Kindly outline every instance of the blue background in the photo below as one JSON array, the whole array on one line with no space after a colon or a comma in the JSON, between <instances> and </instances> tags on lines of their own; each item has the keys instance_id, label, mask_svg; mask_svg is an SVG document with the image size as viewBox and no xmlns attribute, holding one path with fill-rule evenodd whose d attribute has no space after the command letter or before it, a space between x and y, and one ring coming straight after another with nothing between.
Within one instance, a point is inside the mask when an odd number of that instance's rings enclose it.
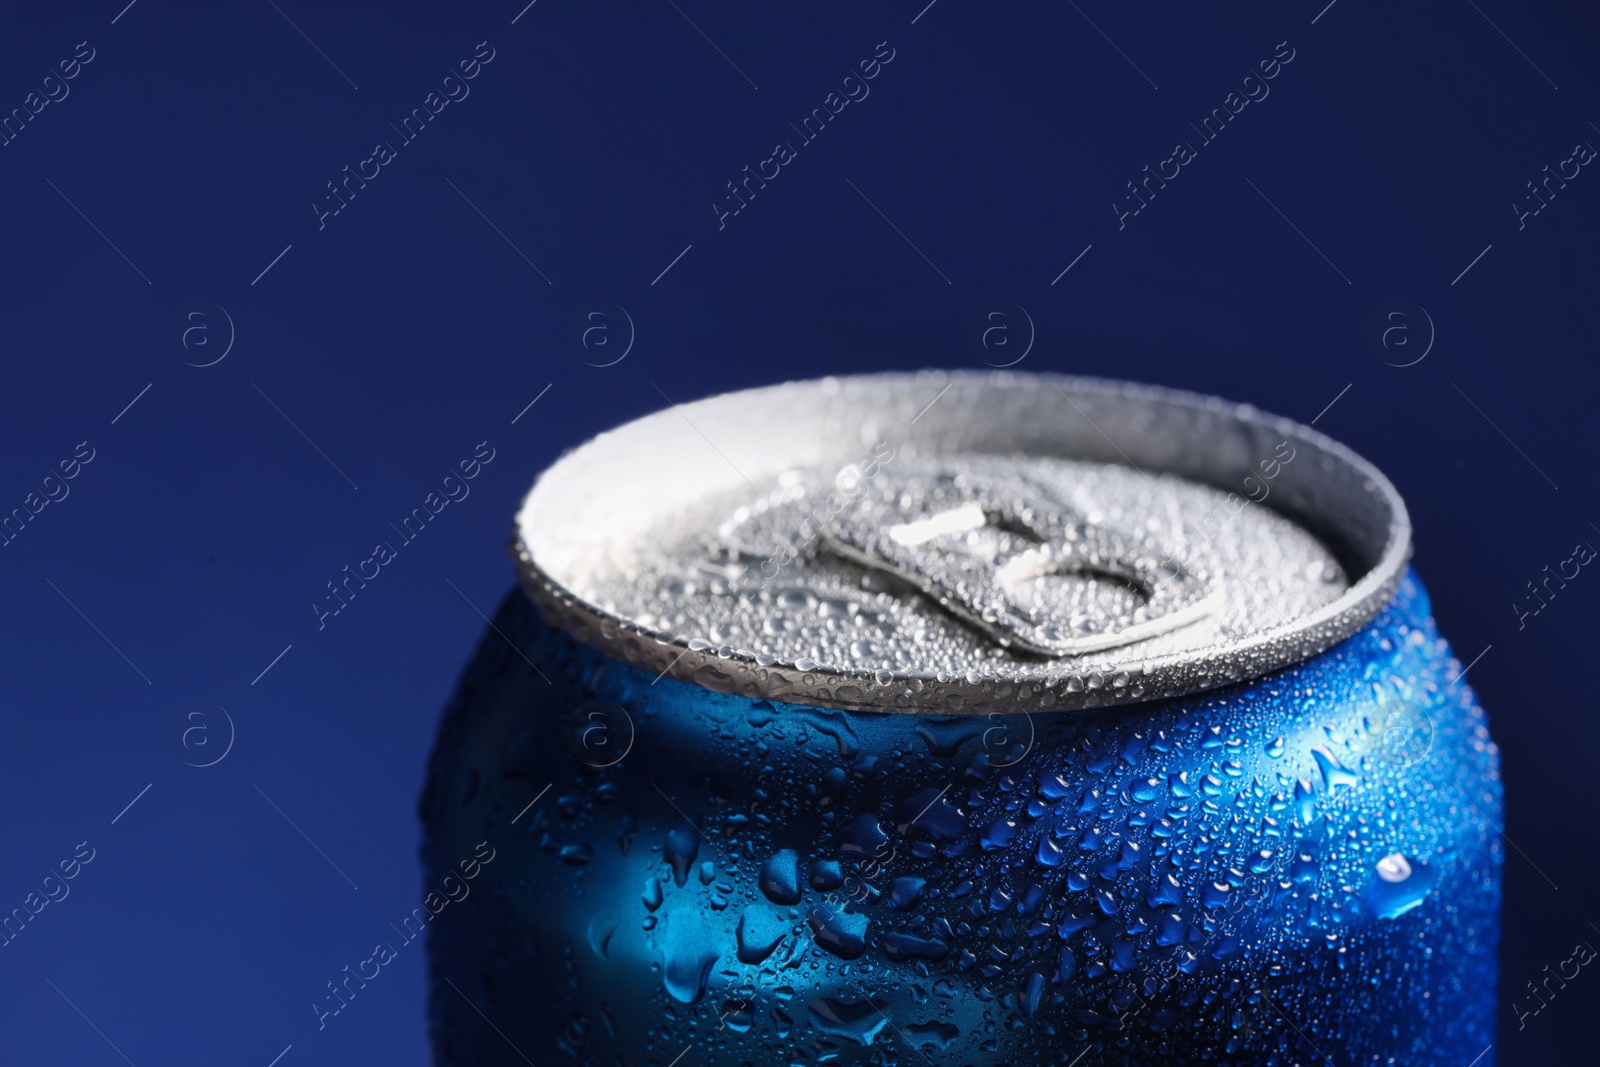
<instances>
[{"instance_id":1,"label":"blue background","mask_svg":"<svg viewBox=\"0 0 1600 1067\"><path fill-rule=\"evenodd\" d=\"M789 377L987 363L1151 381L1247 401L1322 428L1379 464L1406 495L1440 624L1471 668L1504 754L1508 810L1500 1062L1545 1063L1590 1047L1600 981L1579 979L1518 1032L1509 1002L1598 931L1591 926L1594 646L1600 579L1584 573L1520 628L1513 603L1584 540L1596 542L1593 335L1598 176L1586 169L1520 229L1513 205L1581 140L1600 145L1596 9L1576 3L1078 5L1001 8L958 0L734 6L687 0L374 5L110 3L8 9L0 18L0 113L9 113L85 40L95 56L0 152L5 255L0 256L0 509L16 508L84 440L96 458L0 552L3 602L0 913L15 908L83 840L96 856L0 955L0 1059L100 1064L131 1063L426 1063L424 950L415 944L321 1033L309 1005L421 899L416 800L440 707L513 572L503 550L516 502L540 468L591 434L666 404ZM323 630L310 605L485 440L496 459ZM721 230L713 206L884 40L895 54L869 87ZM1153 167L1285 40L1294 60L1136 216L1116 219L1127 182ZM486 40L494 58L409 145L392 129ZM320 230L313 205L380 140L398 144L396 158ZM174 724L189 707L213 708L186 750ZM219 705L237 730L226 759L200 769L227 732Z\"/></svg>"}]
</instances>

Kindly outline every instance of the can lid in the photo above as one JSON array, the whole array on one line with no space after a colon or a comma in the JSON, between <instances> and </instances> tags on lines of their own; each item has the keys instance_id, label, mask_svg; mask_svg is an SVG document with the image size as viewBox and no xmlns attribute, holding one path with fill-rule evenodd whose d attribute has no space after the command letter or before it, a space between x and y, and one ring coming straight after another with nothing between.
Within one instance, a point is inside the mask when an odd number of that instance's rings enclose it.
<instances>
[{"instance_id":1,"label":"can lid","mask_svg":"<svg viewBox=\"0 0 1600 1067\"><path fill-rule=\"evenodd\" d=\"M1410 552L1410 522L1395 487L1364 459L1309 427L1213 398L1147 386L1053 375L925 372L822 379L722 395L668 409L603 434L560 459L539 478L521 506L511 547L523 584L551 621L584 642L654 673L745 696L848 709L952 714L1094 707L1178 695L1248 679L1303 661L1358 631L1394 596Z\"/></svg>"}]
</instances>

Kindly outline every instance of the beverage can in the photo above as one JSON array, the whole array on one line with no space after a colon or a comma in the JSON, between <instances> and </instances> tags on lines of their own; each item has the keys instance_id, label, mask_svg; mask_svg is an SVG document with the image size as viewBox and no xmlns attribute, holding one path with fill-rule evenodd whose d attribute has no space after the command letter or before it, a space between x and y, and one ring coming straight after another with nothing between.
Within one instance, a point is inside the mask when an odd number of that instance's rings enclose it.
<instances>
[{"instance_id":1,"label":"beverage can","mask_svg":"<svg viewBox=\"0 0 1600 1067\"><path fill-rule=\"evenodd\" d=\"M438 1063L1015 1063L1470 1063L1493 1041L1500 862L1498 752L1410 564L1410 524L1402 499L1377 468L1315 430L1238 404L1154 387L1051 375L928 373L829 378L718 396L639 419L577 447L540 476L518 513L511 547L520 579L483 638L445 714L421 807L430 880L485 843L496 850L493 890L432 920L430 1017Z\"/></svg>"}]
</instances>

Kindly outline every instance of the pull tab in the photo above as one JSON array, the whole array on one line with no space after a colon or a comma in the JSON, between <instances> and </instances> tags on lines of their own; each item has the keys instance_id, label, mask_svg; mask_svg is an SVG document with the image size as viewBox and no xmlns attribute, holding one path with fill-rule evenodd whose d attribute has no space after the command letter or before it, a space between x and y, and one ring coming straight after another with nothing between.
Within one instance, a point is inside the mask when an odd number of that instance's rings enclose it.
<instances>
[{"instance_id":1,"label":"pull tab","mask_svg":"<svg viewBox=\"0 0 1600 1067\"><path fill-rule=\"evenodd\" d=\"M1016 474L977 478L940 471L902 471L877 477L865 498L834 516L822 533L823 548L847 560L900 577L1002 645L1051 656L1070 656L1126 645L1169 632L1213 612L1221 600L1210 576L1178 560L1148 539L1137 540L1107 526L1089 522L1059 502L1047 488Z\"/></svg>"}]
</instances>

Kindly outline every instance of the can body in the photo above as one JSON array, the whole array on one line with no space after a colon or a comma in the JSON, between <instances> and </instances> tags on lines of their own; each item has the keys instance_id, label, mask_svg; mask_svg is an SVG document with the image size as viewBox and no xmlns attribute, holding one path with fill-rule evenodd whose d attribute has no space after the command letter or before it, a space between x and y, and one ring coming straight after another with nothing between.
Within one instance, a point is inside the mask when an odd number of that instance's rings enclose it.
<instances>
[{"instance_id":1,"label":"can body","mask_svg":"<svg viewBox=\"0 0 1600 1067\"><path fill-rule=\"evenodd\" d=\"M546 624L521 590L508 596L446 711L422 804L429 887L487 842L497 856L468 904L440 910L430 939L432 1036L438 1064L775 1064L782 1063L1101 1064L1492 1063L1501 845L1498 758L1482 712L1432 621L1426 593L1409 573L1392 602L1356 634L1306 662L1232 686L1124 707L1047 711L1025 685L1001 694L989 715L879 713L787 704L715 691L627 665Z\"/></svg>"}]
</instances>

